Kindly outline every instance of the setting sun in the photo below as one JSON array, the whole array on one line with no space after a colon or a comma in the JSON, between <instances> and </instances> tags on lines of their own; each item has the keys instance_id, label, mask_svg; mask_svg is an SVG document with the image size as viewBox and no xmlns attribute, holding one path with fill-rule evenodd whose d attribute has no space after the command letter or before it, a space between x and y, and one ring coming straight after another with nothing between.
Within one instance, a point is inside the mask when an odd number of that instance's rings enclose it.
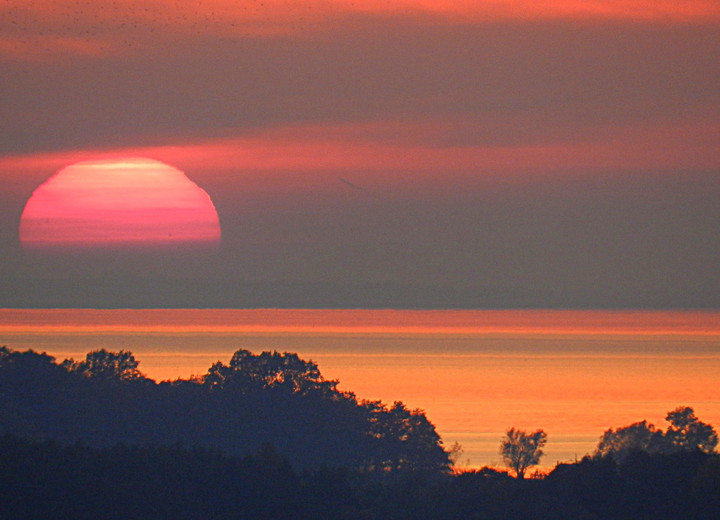
<instances>
[{"instance_id":1,"label":"setting sun","mask_svg":"<svg viewBox=\"0 0 720 520\"><path fill-rule=\"evenodd\" d=\"M0 518L232 518L494 520L569 518L720 520L720 145L720 0L196 0L0 0L0 462Z\"/></svg>"},{"instance_id":2,"label":"setting sun","mask_svg":"<svg viewBox=\"0 0 720 520\"><path fill-rule=\"evenodd\" d=\"M207 193L193 182L181 171L159 161L143 158L128 158L81 161L62 169L36 189L26 204L20 221L19 234L20 242L26 249L155 247L178 246L216 246L220 239L219 220L213 204Z\"/></svg>"}]
</instances>

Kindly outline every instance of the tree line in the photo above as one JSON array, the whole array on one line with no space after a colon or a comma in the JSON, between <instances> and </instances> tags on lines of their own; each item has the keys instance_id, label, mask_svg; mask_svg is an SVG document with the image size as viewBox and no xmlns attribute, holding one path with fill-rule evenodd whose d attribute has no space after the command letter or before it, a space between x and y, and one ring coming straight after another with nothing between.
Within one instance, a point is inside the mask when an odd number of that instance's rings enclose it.
<instances>
[{"instance_id":1,"label":"tree line","mask_svg":"<svg viewBox=\"0 0 720 520\"><path fill-rule=\"evenodd\" d=\"M453 450L446 450L434 427L421 410L409 410L401 401L391 405L357 399L354 394L337 390L338 381L324 379L316 365L292 353L236 351L228 363L214 363L203 376L158 383L144 376L131 352L92 351L82 360L57 361L46 354L0 347L0 518L11 520L28 518L191 519L446 520L545 519L615 520L644 519L720 519L720 457L715 451L719 440L714 428L697 417L690 406L668 411L666 430L643 421L605 431L595 452L572 464L558 464L548 475L526 473L541 460L548 435L541 429L529 432L510 427L500 442L500 452L510 472L491 468L452 471Z\"/></svg>"},{"instance_id":2,"label":"tree line","mask_svg":"<svg viewBox=\"0 0 720 520\"><path fill-rule=\"evenodd\" d=\"M624 427L607 429L602 436L594 454L594 459L609 457L620 462L637 451L651 454L671 454L679 452L697 451L712 454L718 444L718 434L712 426L700 420L691 407L684 406L675 409L667 413L665 420L670 423L665 432L644 420ZM547 435L541 428L532 433L510 427L501 441L500 453L506 466L514 471L517 478L522 479L529 468L538 464L544 454L543 449L547 441Z\"/></svg>"},{"instance_id":3,"label":"tree line","mask_svg":"<svg viewBox=\"0 0 720 520\"><path fill-rule=\"evenodd\" d=\"M22 352L0 346L0 432L37 440L51 439L65 443L82 442L95 447L110 446L119 442L140 445L166 445L175 443L217 449L234 456L245 456L263 444L271 444L296 467L341 466L381 474L406 471L442 472L449 470L449 456L435 427L421 410L410 410L400 401L388 406L380 401L360 400L352 393L337 390L337 381L325 379L315 363L303 360L293 353L236 351L227 364L217 362L202 376L158 383L142 374L132 353L127 351L112 352L102 349L90 352L80 362L70 359L57 363L52 356L30 350Z\"/></svg>"},{"instance_id":4,"label":"tree line","mask_svg":"<svg viewBox=\"0 0 720 520\"><path fill-rule=\"evenodd\" d=\"M122 444L97 449L82 443L66 444L0 435L0 518L7 520L41 519L46 520L117 520L195 520L199 518L218 520L556 520L712 520L720 517L720 455L695 450L666 453L631 452L620 462L611 456L587 457L576 463L558 465L544 478L518 479L493 468L435 475L405 471L392 479L378 479L369 474L342 468L321 467L299 470L268 444L249 455L237 458L209 448L173 446L138 446Z\"/></svg>"}]
</instances>

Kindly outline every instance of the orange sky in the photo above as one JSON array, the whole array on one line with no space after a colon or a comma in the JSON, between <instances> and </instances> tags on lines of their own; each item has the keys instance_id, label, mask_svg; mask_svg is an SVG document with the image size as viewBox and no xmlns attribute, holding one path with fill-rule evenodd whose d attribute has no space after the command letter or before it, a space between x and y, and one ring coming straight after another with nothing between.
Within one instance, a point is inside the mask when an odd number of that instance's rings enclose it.
<instances>
[{"instance_id":1,"label":"orange sky","mask_svg":"<svg viewBox=\"0 0 720 520\"><path fill-rule=\"evenodd\" d=\"M90 349L131 350L140 362L140 371L157 380L203 374L215 361L227 362L234 349L291 351L317 363L325 378L340 380L340 389L355 392L359 399L401 400L410 408L421 407L442 434L446 447L460 441L473 465L493 463L502 431L511 426L527 429L543 428L550 436L545 462L549 465L593 451L603 430L646 419L662 427L664 414L680 405L692 405L700 419L716 425L720 423L717 376L720 365L717 349L720 332L719 312L533 311L474 311L262 310L80 310L74 309L0 310L0 334L10 348L44 351L60 360L70 357L80 360Z\"/></svg>"},{"instance_id":2,"label":"orange sky","mask_svg":"<svg viewBox=\"0 0 720 520\"><path fill-rule=\"evenodd\" d=\"M63 343L78 329L85 340L127 341L147 348L147 339L178 332L252 335L258 348L309 348L314 341L348 342L355 349L344 359L320 348L322 373L367 398L400 399L424 408L444 428L484 431L483 417L493 416L492 431L515 425L599 434L605 428L663 413L687 399L712 421L718 420L715 343L720 334L720 141L720 3L716 0L528 0L503 2L408 0L236 1L119 0L110 2L66 0L4 0L0 14L0 308L57 308L49 311L1 310L0 330L15 338L32 333ZM20 217L33 192L56 172L76 162L129 156L149 158L179 169L212 200L223 233L220 245L208 254L37 254L20 246ZM557 346L582 334L613 336L610 356L592 346L575 358L506 356L447 359L411 353L387 370L352 362L370 338L425 335L429 341L521 337ZM141 365L153 370L204 369L217 359L215 349L201 363L189 346L189 358L170 367L160 354ZM666 334L667 357L642 358L644 335ZM693 335L709 357L713 363L687 359L681 342ZM515 311L427 313L421 309L514 309ZM76 312L74 308L158 308L141 314L132 310ZM509 384L504 364L509 360L519 384ZM70 229L86 237L98 222ZM474 375L457 376L468 362L476 363ZM177 311L167 307L203 308L207 311Z\"/></svg>"},{"instance_id":3,"label":"orange sky","mask_svg":"<svg viewBox=\"0 0 720 520\"><path fill-rule=\"evenodd\" d=\"M463 334L551 334L684 335L720 335L720 312L638 311L458 311L356 310L249 309L245 310L215 309L205 311L196 309L138 310L98 310L56 309L21 310L4 309L0 314L0 330L16 332L23 331L42 331L47 332L67 330L145 332L189 332L193 331L228 332L357 333L378 334L382 333Z\"/></svg>"}]
</instances>

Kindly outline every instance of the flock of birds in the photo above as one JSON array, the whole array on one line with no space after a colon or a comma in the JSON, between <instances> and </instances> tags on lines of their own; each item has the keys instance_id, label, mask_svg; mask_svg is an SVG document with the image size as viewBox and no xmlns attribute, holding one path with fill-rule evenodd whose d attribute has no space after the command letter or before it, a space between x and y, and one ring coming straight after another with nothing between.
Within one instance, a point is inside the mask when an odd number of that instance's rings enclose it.
<instances>
[{"instance_id":1,"label":"flock of birds","mask_svg":"<svg viewBox=\"0 0 720 520\"><path fill-rule=\"evenodd\" d=\"M163 2L145 2L137 0L114 0L99 2L95 0L0 0L0 54L59 53L84 47L106 50L124 46L129 48L157 44L172 38L191 38L200 41L235 37L239 34L256 33L271 33L277 31L277 11L261 0L246 0L229 3L206 0L185 1L181 3ZM302 17L293 15L291 24L303 23Z\"/></svg>"}]
</instances>

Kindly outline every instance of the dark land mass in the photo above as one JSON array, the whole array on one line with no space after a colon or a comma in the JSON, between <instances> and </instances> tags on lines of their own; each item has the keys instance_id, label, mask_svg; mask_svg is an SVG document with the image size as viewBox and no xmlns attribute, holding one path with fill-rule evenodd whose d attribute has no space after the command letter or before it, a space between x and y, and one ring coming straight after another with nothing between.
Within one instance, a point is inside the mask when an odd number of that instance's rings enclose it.
<instances>
[{"instance_id":1,"label":"dark land mass","mask_svg":"<svg viewBox=\"0 0 720 520\"><path fill-rule=\"evenodd\" d=\"M608 520L669 519L720 519L720 456L695 451L668 455L637 453L620 464L610 457L557 466L545 479L514 479L507 474L487 469L456 474L409 472L384 478L342 468L323 467L299 472L270 446L261 447L255 454L240 458L226 456L215 450L174 446L131 446L123 444L97 450L82 444L63 446L53 442L27 441L14 437L0 437L0 516L5 519L130 519L167 520L226 519L390 520L555 519Z\"/></svg>"},{"instance_id":2,"label":"dark land mass","mask_svg":"<svg viewBox=\"0 0 720 520\"><path fill-rule=\"evenodd\" d=\"M373 520L416 519L589 519L720 519L720 456L714 451L718 438L713 428L697 419L688 407L669 412L666 432L644 422L605 432L594 455L573 464L561 464L547 475L523 480L493 469L459 472L452 471L451 455L422 411L408 409L400 402L389 405L359 400L353 394L336 390L337 382L325 380L314 363L301 360L295 354L267 352L257 355L239 349L227 365L217 362L200 378L157 383L143 376L132 353L91 351L84 360L58 363L49 355L0 349L0 519L253 519L368 519Z\"/></svg>"},{"instance_id":3,"label":"dark land mass","mask_svg":"<svg viewBox=\"0 0 720 520\"><path fill-rule=\"evenodd\" d=\"M388 406L378 401L358 400L353 393L336 390L338 382L324 379L315 363L303 360L293 353L264 352L257 356L246 350L238 350L227 365L217 362L201 377L156 383L142 374L132 354L125 351L117 353L100 350L89 353L83 361L66 360L58 365L53 357L31 351L17 352L0 346L0 432L32 439L51 439L65 444L79 442L95 447L108 447L120 442L136 445L182 445L218 449L232 456L245 456L264 444L271 444L296 467L305 468L321 465L349 467L371 472L404 471L444 471L449 467L449 454L443 449L440 436L421 410L408 410L401 401Z\"/></svg>"}]
</instances>

